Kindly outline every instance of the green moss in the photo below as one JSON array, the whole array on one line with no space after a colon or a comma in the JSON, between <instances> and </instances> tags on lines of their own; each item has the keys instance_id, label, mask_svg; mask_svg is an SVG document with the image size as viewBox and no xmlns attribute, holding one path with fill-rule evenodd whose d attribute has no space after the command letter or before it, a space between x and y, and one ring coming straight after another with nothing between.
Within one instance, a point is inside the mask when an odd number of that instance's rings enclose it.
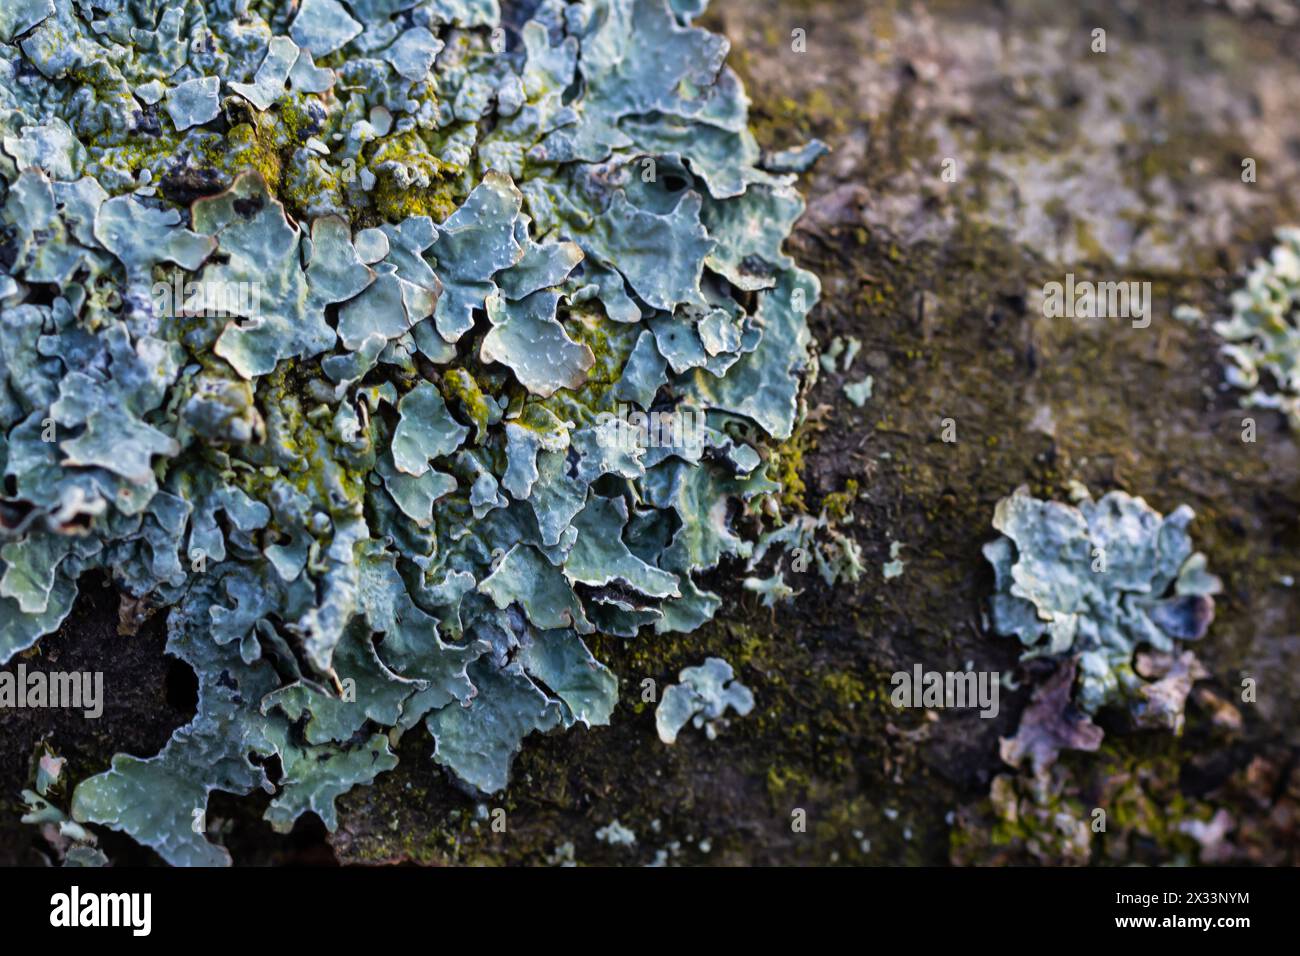
<instances>
[{"instance_id":1,"label":"green moss","mask_svg":"<svg viewBox=\"0 0 1300 956\"><path fill-rule=\"evenodd\" d=\"M780 500L781 505L799 513L808 511L804 496L807 489L803 476L806 452L816 447L813 430L805 420L796 425L791 437L771 450L767 464L767 476L781 485Z\"/></svg>"},{"instance_id":2,"label":"green moss","mask_svg":"<svg viewBox=\"0 0 1300 956\"><path fill-rule=\"evenodd\" d=\"M838 671L829 673L822 678L822 685L832 694L835 701L840 707L848 709L868 701L868 694L866 686L860 678L851 672Z\"/></svg>"},{"instance_id":3,"label":"green moss","mask_svg":"<svg viewBox=\"0 0 1300 956\"><path fill-rule=\"evenodd\" d=\"M805 770L784 766L773 765L768 768L766 780L768 795L774 805L783 805L793 799L807 792L812 778Z\"/></svg>"},{"instance_id":4,"label":"green moss","mask_svg":"<svg viewBox=\"0 0 1300 956\"><path fill-rule=\"evenodd\" d=\"M312 136L320 137L330 131L324 129L316 130L318 122L309 109L313 100L301 93L281 99L276 108L280 122L289 141L295 144L301 144Z\"/></svg>"},{"instance_id":5,"label":"green moss","mask_svg":"<svg viewBox=\"0 0 1300 956\"><path fill-rule=\"evenodd\" d=\"M388 221L400 221L411 216L429 216L435 222L442 222L454 211L466 195L462 182L464 170L439 158L415 129L377 139L367 145L364 152L367 165L377 174L377 181L370 195L376 214ZM430 185L424 186L402 182L396 170L381 168L385 163L401 165L412 180L426 180Z\"/></svg>"},{"instance_id":6,"label":"green moss","mask_svg":"<svg viewBox=\"0 0 1300 956\"><path fill-rule=\"evenodd\" d=\"M825 514L834 522L841 522L850 514L852 506L857 498L859 487L857 479L851 478L846 481L845 490L826 495L822 503L822 508Z\"/></svg>"},{"instance_id":7,"label":"green moss","mask_svg":"<svg viewBox=\"0 0 1300 956\"><path fill-rule=\"evenodd\" d=\"M330 503L329 510L334 514L359 514L366 493L365 476L369 467L348 464L349 456L342 454L327 433L330 420L304 408L306 391L301 368L293 363L282 363L277 369L257 380L256 401L266 423L268 441L260 455L249 456L257 467L234 469L232 479L241 489L257 500L267 502L275 479L282 478L313 501ZM268 449L278 449L280 458L271 458Z\"/></svg>"},{"instance_id":8,"label":"green moss","mask_svg":"<svg viewBox=\"0 0 1300 956\"><path fill-rule=\"evenodd\" d=\"M462 367L450 368L444 373L442 381L442 393L452 406L459 409L475 425L477 438L481 439L486 433L491 412L488 397L470 372Z\"/></svg>"},{"instance_id":9,"label":"green moss","mask_svg":"<svg viewBox=\"0 0 1300 956\"><path fill-rule=\"evenodd\" d=\"M384 221L400 221L413 216L428 216L436 222L442 222L455 211L461 197L458 190L445 182L429 187L401 185L390 174L381 174L371 194L375 214Z\"/></svg>"},{"instance_id":10,"label":"green moss","mask_svg":"<svg viewBox=\"0 0 1300 956\"><path fill-rule=\"evenodd\" d=\"M272 194L278 194L283 168L281 152L284 141L274 120L255 113L251 121L236 125L228 131L223 141L206 141L201 148L201 158L208 166L222 171L232 179L244 169L253 169L260 173Z\"/></svg>"}]
</instances>

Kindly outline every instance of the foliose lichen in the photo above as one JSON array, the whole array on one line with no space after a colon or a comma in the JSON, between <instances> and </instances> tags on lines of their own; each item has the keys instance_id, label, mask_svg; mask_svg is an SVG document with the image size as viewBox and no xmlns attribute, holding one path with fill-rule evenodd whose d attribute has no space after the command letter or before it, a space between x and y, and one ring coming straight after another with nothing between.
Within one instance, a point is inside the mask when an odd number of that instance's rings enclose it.
<instances>
[{"instance_id":1,"label":"foliose lichen","mask_svg":"<svg viewBox=\"0 0 1300 956\"><path fill-rule=\"evenodd\" d=\"M660 738L667 744L674 743L682 728L689 722L699 729L703 727L709 740L715 739L720 728L725 725L724 717L728 710L734 710L739 716L745 716L752 710L755 701L752 691L736 679L731 665L719 658L709 657L700 666L684 668L679 675L680 683L667 686L655 714L656 726Z\"/></svg>"},{"instance_id":2,"label":"foliose lichen","mask_svg":"<svg viewBox=\"0 0 1300 956\"><path fill-rule=\"evenodd\" d=\"M1241 401L1247 406L1279 409L1284 413L1292 429L1300 431L1300 313L1300 229L1291 227L1276 230L1277 243L1267 259L1259 259L1248 274L1244 286L1234 291L1230 299L1233 312L1231 318L1214 323L1214 330L1228 342L1220 350L1229 363L1225 368L1225 377L1230 385L1248 392Z\"/></svg>"},{"instance_id":3,"label":"foliose lichen","mask_svg":"<svg viewBox=\"0 0 1300 956\"><path fill-rule=\"evenodd\" d=\"M21 818L21 822L38 827L49 848L50 856L64 866L100 867L108 865L108 858L96 846L97 840L94 834L69 818L65 810L58 805L58 798L66 796L65 761L42 742L33 755L33 789L23 789L21 796L28 810Z\"/></svg>"},{"instance_id":4,"label":"foliose lichen","mask_svg":"<svg viewBox=\"0 0 1300 956\"><path fill-rule=\"evenodd\" d=\"M1003 535L983 547L996 575L991 607L992 624L998 634L1016 637L1026 649L1021 659L1049 658L1058 664L1051 677L1039 687L1015 738L1003 741L1003 754L1013 765L1028 754L1037 766L1051 761L1059 748L1096 749L1102 731L1086 719L1106 705L1123 704L1138 724L1181 730L1183 707L1198 665L1189 651L1180 655L1181 642L1203 638L1214 616L1214 596L1222 583L1207 571L1205 555L1194 551L1187 529L1195 514L1186 505L1163 517L1141 499L1116 490L1095 501L1080 487L1077 505L1036 499L1023 487L998 503L992 525ZM1070 704L1084 719L1067 719Z\"/></svg>"},{"instance_id":5,"label":"foliose lichen","mask_svg":"<svg viewBox=\"0 0 1300 956\"><path fill-rule=\"evenodd\" d=\"M1123 707L1135 728L1183 733L1185 704L1195 681L1210 675L1182 642L1199 640L1208 631L1221 581L1207 572L1205 556L1194 551L1187 529L1194 515L1186 505L1163 517L1141 499L1115 490L1094 501L1084 486L1072 481L1074 504L1036 499L1023 486L997 504L993 524L1003 535L983 548L996 576L990 614L995 632L1020 639L1035 687L1014 735L1000 739L1000 757L1014 769L995 776L987 799L954 814L950 857L957 864L1034 862L1051 865L1087 865L1099 843L1111 858L1130 861L1129 836L1158 837L1185 853L1194 842L1183 834L1198 834L1208 845L1220 832L1209 828L1210 808L1197 806L1199 816L1182 819L1181 796L1174 785L1162 787L1160 812L1143 785L1152 767L1115 773L1094 768L1103 785L1092 788L1092 809L1082 800L1083 788L1059 758L1063 750L1099 752L1106 734L1092 718L1105 706Z\"/></svg>"},{"instance_id":6,"label":"foliose lichen","mask_svg":"<svg viewBox=\"0 0 1300 956\"><path fill-rule=\"evenodd\" d=\"M308 810L335 827L335 797L393 767L397 737L423 721L435 741L433 758L475 791L499 791L527 734L610 720L618 682L584 645L583 635L691 631L721 605L696 579L726 558L751 559L761 502L780 498L768 444L790 438L809 361L806 319L820 286L780 250L803 205L791 182L820 149L765 160L747 126L747 98L725 61L727 41L690 24L705 4L680 0L545 0L499 7L495 0L306 0L300 4L227 0L22 0L0 18L0 664L52 633L71 610L82 574L102 568L137 612L167 613L168 649L198 674L197 714L153 757L116 756L109 771L82 781L71 796L71 817L123 830L173 864L229 864L230 854L207 838L204 815L211 791L272 793L267 820L282 831ZM691 441L649 440L627 413L658 414Z\"/></svg>"}]
</instances>

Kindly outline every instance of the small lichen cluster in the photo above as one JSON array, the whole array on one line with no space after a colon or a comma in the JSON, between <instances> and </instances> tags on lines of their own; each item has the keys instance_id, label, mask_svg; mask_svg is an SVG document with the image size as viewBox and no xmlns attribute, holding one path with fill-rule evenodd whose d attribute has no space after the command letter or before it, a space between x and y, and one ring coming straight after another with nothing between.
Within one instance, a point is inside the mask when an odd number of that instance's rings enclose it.
<instances>
[{"instance_id":1,"label":"small lichen cluster","mask_svg":"<svg viewBox=\"0 0 1300 956\"><path fill-rule=\"evenodd\" d=\"M66 797L67 790L64 772L66 761L42 742L33 756L31 775L34 789L24 789L21 796L28 809L21 818L21 822L38 827L49 848L51 856L65 866L101 867L108 865L108 858L96 846L97 840L94 834L69 818L66 812L57 804L56 797Z\"/></svg>"},{"instance_id":2,"label":"small lichen cluster","mask_svg":"<svg viewBox=\"0 0 1300 956\"><path fill-rule=\"evenodd\" d=\"M1247 406L1279 409L1285 414L1292 430L1300 431L1300 312L1300 228L1281 228L1275 233L1278 242L1267 259L1259 259L1247 275L1245 285L1231 294L1232 318L1214 323L1214 330L1229 343L1220 350L1229 363L1224 370L1229 385L1248 391L1242 402Z\"/></svg>"},{"instance_id":3,"label":"small lichen cluster","mask_svg":"<svg viewBox=\"0 0 1300 956\"><path fill-rule=\"evenodd\" d=\"M1183 808L1163 801L1181 801L1177 788L1169 784L1155 799L1143 788L1147 771L1112 773L1096 769L1102 784L1085 789L1059 757L1064 750L1096 752L1106 734L1092 719L1104 707L1124 707L1134 726L1182 734L1185 705L1195 681L1209 675L1182 642L1203 638L1214 617L1214 599L1222 583L1206 570L1206 557L1194 551L1187 528L1195 515L1186 505L1163 517L1141 499L1115 490L1094 501L1084 486L1072 482L1074 504L1036 499L1023 486L997 504L993 524L1003 535L983 547L993 568L996 586L990 605L993 630L1019 639L1034 687L1015 734L1000 740L1000 756L1013 770L995 776L987 800L961 808L954 816L950 842L951 860L958 865L1036 862L1048 865L1087 865L1098 843L1113 860L1129 860L1131 838L1159 836L1190 858L1194 840L1184 834L1203 831L1212 812L1203 806L1177 826Z\"/></svg>"},{"instance_id":4,"label":"small lichen cluster","mask_svg":"<svg viewBox=\"0 0 1300 956\"><path fill-rule=\"evenodd\" d=\"M396 738L422 721L435 741L434 759L477 791L501 790L522 739L532 732L609 721L618 680L587 651L582 635L693 630L721 605L694 576L754 552L755 513L774 511L782 489L769 444L792 435L818 283L780 250L803 206L791 180L820 150L764 158L747 128L747 103L720 38L690 25L700 0L544 0L499 8L495 0L205 0L8 0L0 11L0 563L0 664L56 629L70 611L83 573L102 568L123 593L127 628L149 612L167 613L168 648L199 675L197 715L151 759L117 755L110 771L80 782L70 801L73 817L124 830L174 864L229 863L202 825L211 791L273 793L266 819L283 831L309 809L334 828L336 796L394 766ZM620 424L628 408L701 424L701 443L647 443Z\"/></svg>"},{"instance_id":5,"label":"small lichen cluster","mask_svg":"<svg viewBox=\"0 0 1300 956\"><path fill-rule=\"evenodd\" d=\"M748 714L754 706L754 697L751 691L736 679L731 666L721 658L709 657L700 666L684 668L679 675L680 683L667 686L655 714L657 733L666 744L673 744L683 727L690 721L697 728L704 728L709 740L715 739L720 728L725 725L724 716L729 709L741 716Z\"/></svg>"},{"instance_id":6,"label":"small lichen cluster","mask_svg":"<svg viewBox=\"0 0 1300 956\"><path fill-rule=\"evenodd\" d=\"M1039 765L1051 762L1060 746L1094 750L1101 739L1101 729L1085 720L1104 706L1124 703L1139 724L1181 730L1183 706L1197 669L1190 651L1179 656L1180 642L1202 638L1212 621L1220 580L1207 572L1205 556L1194 551L1187 528L1195 514L1186 505L1163 517L1142 500L1116 490L1095 501L1078 487L1077 505L1036 499L1023 487L997 504L993 524L1003 535L983 547L995 573L995 592L991 601L992 623L998 634L1016 637L1026 649L1022 659L1050 658L1060 663L1051 678L1039 687L1015 738L1003 742L1003 755L1014 765L1027 754ZM1085 718L1073 722L1064 716L1071 703Z\"/></svg>"}]
</instances>

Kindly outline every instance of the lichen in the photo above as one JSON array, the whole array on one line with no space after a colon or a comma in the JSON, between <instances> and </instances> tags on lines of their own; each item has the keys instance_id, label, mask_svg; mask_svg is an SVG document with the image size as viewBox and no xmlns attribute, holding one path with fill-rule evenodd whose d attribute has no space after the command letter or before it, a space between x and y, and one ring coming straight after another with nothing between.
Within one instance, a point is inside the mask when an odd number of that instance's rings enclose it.
<instances>
[{"instance_id":1,"label":"lichen","mask_svg":"<svg viewBox=\"0 0 1300 956\"><path fill-rule=\"evenodd\" d=\"M741 716L748 714L754 706L754 697L751 691L736 679L730 664L719 658L707 658L700 666L684 668L679 675L680 683L668 685L656 712L656 725L659 736L667 744L673 744L683 727L689 722L698 728L704 728L708 739L715 739L719 731L725 724L724 716L729 709Z\"/></svg>"},{"instance_id":2,"label":"lichen","mask_svg":"<svg viewBox=\"0 0 1300 956\"><path fill-rule=\"evenodd\" d=\"M1284 413L1292 429L1300 431L1300 311L1300 228L1280 228L1276 232L1277 243L1267 259L1259 259L1248 274L1243 287L1231 294L1232 317L1214 324L1215 331L1228 342L1220 350L1229 363L1224 371L1229 384L1248 393L1241 400L1246 407L1276 408Z\"/></svg>"},{"instance_id":3,"label":"lichen","mask_svg":"<svg viewBox=\"0 0 1300 956\"><path fill-rule=\"evenodd\" d=\"M1107 791L1091 811L1082 804L1070 770L1057 761L1063 751L1099 752L1106 734L1091 718L1108 705L1125 707L1135 727L1183 733L1185 704L1195 680L1209 675L1181 642L1200 640L1209 628L1221 582L1207 571L1205 555L1193 551L1188 527L1194 516L1186 505L1163 517L1139 498L1114 490L1095 502L1083 485L1074 482L1075 505L1033 498L1024 487L998 503L993 524L1003 535L983 548L994 569L996 590L991 603L992 625L999 635L1017 637L1026 649L1021 660L1048 663L1014 734L1000 740L1001 759L1020 772L996 776L988 798L994 822L986 832L974 819L979 810L964 807L952 840L953 860L964 864L1024 852L1041 863L1083 865L1092 859L1094 833L1107 831L1106 813L1125 841L1131 830L1188 848L1192 842L1166 823L1181 814L1181 796L1171 787L1169 818L1155 821L1151 800L1137 783L1148 771L1106 774ZM1107 850L1117 859L1128 859L1127 850L1108 837ZM1130 817L1134 803L1145 811L1141 821Z\"/></svg>"},{"instance_id":4,"label":"lichen","mask_svg":"<svg viewBox=\"0 0 1300 956\"><path fill-rule=\"evenodd\" d=\"M1022 658L1069 658L1078 662L1079 678L1076 701L1085 713L1094 714L1104 705L1126 701L1138 716L1154 705L1153 690L1135 671L1134 655L1141 644L1171 655L1182 642L1203 638L1214 616L1214 595L1221 590L1221 582L1207 572L1205 556L1193 550L1187 528L1195 515L1184 505L1165 518L1140 499L1115 490L1094 502L1082 488L1077 506L1035 498L1024 487L998 503L993 524L1004 535L986 545L983 552L995 571L996 588L991 605L993 625L999 634L1016 637L1026 649Z\"/></svg>"},{"instance_id":5,"label":"lichen","mask_svg":"<svg viewBox=\"0 0 1300 956\"><path fill-rule=\"evenodd\" d=\"M198 675L197 714L152 758L117 754L109 771L80 781L69 802L73 819L123 830L173 864L230 863L205 822L210 791L272 793L265 819L284 832L306 811L336 828L338 796L395 768L400 737L422 722L434 741L432 758L470 790L499 791L526 735L610 722L619 682L586 646L593 636L693 631L722 603L699 580L727 559L752 556L768 502L797 480L797 462L772 450L797 432L817 282L780 248L802 206L789 174L762 167L723 41L662 0L542 1L503 49L496 8L415 2L398 14L318 0L266 12L214 0L148 17L118 10L119 29L96 30L79 6L61 0L4 58L33 66L36 78L0 71L4 253L0 266L0 460L7 480L0 504L0 664L33 645L69 615L83 573L106 571L133 608L167 614L168 648ZM691 425L691 441L616 426L628 410ZM816 150L786 158L792 170L812 161Z\"/></svg>"}]
</instances>

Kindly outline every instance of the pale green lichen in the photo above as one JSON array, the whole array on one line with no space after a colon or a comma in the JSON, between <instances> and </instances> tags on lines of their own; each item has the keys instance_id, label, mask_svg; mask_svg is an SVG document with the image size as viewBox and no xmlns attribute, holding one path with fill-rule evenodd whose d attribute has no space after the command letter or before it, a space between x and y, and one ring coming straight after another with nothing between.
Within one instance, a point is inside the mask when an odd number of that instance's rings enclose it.
<instances>
[{"instance_id":1,"label":"pale green lichen","mask_svg":"<svg viewBox=\"0 0 1300 956\"><path fill-rule=\"evenodd\" d=\"M1004 535L984 546L984 554L993 566L996 589L991 602L992 625L999 634L1016 637L1025 649L1022 659L1049 658L1057 663L1053 676L1039 688L1015 738L1003 741L1003 754L1012 763L1029 754L1037 764L1049 763L1061 746L1093 750L1101 741L1101 730L1086 720L1106 705L1124 704L1139 724L1181 730L1183 707L1197 669L1191 652L1180 654L1182 641L1199 641L1209 628L1221 582L1207 571L1205 556L1194 551L1187 528L1194 516L1186 505L1163 517L1139 498L1114 490L1095 502L1080 485L1077 506L1033 498L1024 487L998 503L992 524ZM1081 720L1065 716L1071 704L1081 712ZM1147 647L1153 656L1145 659L1138 649Z\"/></svg>"},{"instance_id":2,"label":"pale green lichen","mask_svg":"<svg viewBox=\"0 0 1300 956\"><path fill-rule=\"evenodd\" d=\"M709 657L700 666L684 668L679 675L680 683L667 686L655 714L656 728L661 739L667 744L673 744L681 730L689 722L705 731L708 739L713 740L726 724L724 717L728 710L733 710L742 717L753 710L754 694L735 677L732 666L720 658Z\"/></svg>"},{"instance_id":3,"label":"pale green lichen","mask_svg":"<svg viewBox=\"0 0 1300 956\"><path fill-rule=\"evenodd\" d=\"M902 543L897 541L891 541L889 552L890 560L882 566L882 577L886 580L891 580L902 575L905 569L905 564L901 559Z\"/></svg>"},{"instance_id":4,"label":"pale green lichen","mask_svg":"<svg viewBox=\"0 0 1300 956\"><path fill-rule=\"evenodd\" d=\"M49 848L49 855L65 866L99 867L108 865L108 859L98 847L95 834L70 818L58 804L60 799L66 797L68 790L64 772L66 761L43 743L37 746L33 759L33 789L23 789L21 796L27 809L20 821L38 827Z\"/></svg>"},{"instance_id":5,"label":"pale green lichen","mask_svg":"<svg viewBox=\"0 0 1300 956\"><path fill-rule=\"evenodd\" d=\"M334 828L337 796L395 766L394 742L421 721L435 740L433 758L471 789L499 791L527 734L610 721L618 679L589 653L581 635L693 630L722 603L694 579L729 558L756 559L775 541L811 540L815 522L754 541L752 515L792 480L789 461L768 446L792 438L810 342L805 317L820 289L780 248L803 205L788 174L819 152L790 153L764 169L722 39L689 24L699 7L658 0L543 1L503 26L496 2L361 3L112 5L93 26L83 3L25 4L0 18L0 374L0 467L0 663L31 646L69 614L82 573L101 568L136 607L167 613L168 649L198 674L198 713L153 757L120 755L71 794L72 817L124 830L174 864L228 864L230 854L209 839L205 813L211 791L272 793L266 819L282 831L308 810ZM855 544L817 545L817 566L831 578L862 573ZM615 424L629 412L695 424L688 441ZM725 699L743 709L745 689L733 682Z\"/></svg>"},{"instance_id":6,"label":"pale green lichen","mask_svg":"<svg viewBox=\"0 0 1300 956\"><path fill-rule=\"evenodd\" d=\"M1259 259L1247 276L1244 287L1234 291L1231 296L1232 318L1214 323L1214 330L1229 343L1220 350L1229 363L1224 374L1230 385L1249 392L1243 399L1243 405L1279 409L1284 413L1293 429L1300 431L1300 311L1300 228L1281 228L1276 235L1278 242L1267 259Z\"/></svg>"}]
</instances>

